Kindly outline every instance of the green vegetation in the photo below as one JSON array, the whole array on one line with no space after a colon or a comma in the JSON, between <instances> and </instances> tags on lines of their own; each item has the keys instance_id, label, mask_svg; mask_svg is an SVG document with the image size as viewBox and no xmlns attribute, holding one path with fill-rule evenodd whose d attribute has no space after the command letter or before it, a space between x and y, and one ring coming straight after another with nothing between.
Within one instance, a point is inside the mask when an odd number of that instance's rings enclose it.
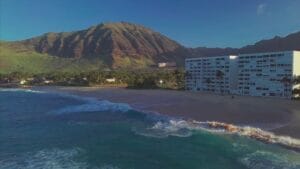
<instances>
[{"instance_id":1,"label":"green vegetation","mask_svg":"<svg viewBox=\"0 0 300 169\"><path fill-rule=\"evenodd\" d=\"M62 72L42 73L36 74L20 72L14 72L7 74L0 74L0 83L5 84L13 83L18 84L23 80L24 84L31 85L55 85L78 86L89 86L114 85L116 86L121 85L126 86L129 88L153 88L174 89L178 90L184 88L184 71L182 70L122 70L116 70L112 71L104 71L76 72ZM108 81L108 79L114 79L114 82Z\"/></svg>"},{"instance_id":2,"label":"green vegetation","mask_svg":"<svg viewBox=\"0 0 300 169\"><path fill-rule=\"evenodd\" d=\"M120 64L116 64L113 66L123 68L128 68L135 67L137 69L141 69L149 67L149 65L154 65L153 61L151 59L147 58L136 58L128 56L125 56L116 58L115 59L114 61Z\"/></svg>"},{"instance_id":3,"label":"green vegetation","mask_svg":"<svg viewBox=\"0 0 300 169\"><path fill-rule=\"evenodd\" d=\"M0 73L5 74L14 72L33 73L45 73L57 71L64 72L79 72L86 71L97 70L105 68L100 60L95 59L93 60L86 60L61 58L38 53L31 50L22 45L18 44L13 44L6 42L0 42Z\"/></svg>"},{"instance_id":4,"label":"green vegetation","mask_svg":"<svg viewBox=\"0 0 300 169\"><path fill-rule=\"evenodd\" d=\"M121 58L125 68L111 71L106 67L102 63L100 60L94 59L85 60L66 58L61 58L38 53L28 47L18 43L0 42L0 83L3 86L15 86L21 83L29 85L61 85L74 86L72 85L81 86L110 85L119 86L117 85L127 86L130 88L153 88L176 89L184 89L184 70L169 70L145 69L145 66L153 64L151 60L147 60L130 59L130 57ZM130 65L138 65L134 69L130 68ZM109 81L108 79L113 79L113 81Z\"/></svg>"},{"instance_id":5,"label":"green vegetation","mask_svg":"<svg viewBox=\"0 0 300 169\"><path fill-rule=\"evenodd\" d=\"M294 99L295 99L299 100L300 98L300 76L298 76L294 78L293 81L294 85L296 85L296 89L295 87L292 92L294 97Z\"/></svg>"}]
</instances>

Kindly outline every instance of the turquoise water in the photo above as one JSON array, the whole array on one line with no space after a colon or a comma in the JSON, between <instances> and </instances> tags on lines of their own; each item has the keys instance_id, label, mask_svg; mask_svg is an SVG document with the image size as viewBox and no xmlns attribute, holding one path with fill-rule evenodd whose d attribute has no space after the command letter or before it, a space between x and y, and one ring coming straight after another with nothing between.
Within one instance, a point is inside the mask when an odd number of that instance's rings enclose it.
<instances>
[{"instance_id":1,"label":"turquoise water","mask_svg":"<svg viewBox=\"0 0 300 169\"><path fill-rule=\"evenodd\" d=\"M166 117L136 111L126 104L120 104L104 101L63 94L37 92L29 90L12 90L0 89L0 169L10 169L23 168L27 169L52 168L58 169L62 168L79 169L83 168L100 169L213 169L242 169L247 168L252 169L293 169L300 168L300 153L283 148L277 145L266 144L245 137L219 132L211 132L204 130L196 130L186 127L178 127Z\"/></svg>"}]
</instances>

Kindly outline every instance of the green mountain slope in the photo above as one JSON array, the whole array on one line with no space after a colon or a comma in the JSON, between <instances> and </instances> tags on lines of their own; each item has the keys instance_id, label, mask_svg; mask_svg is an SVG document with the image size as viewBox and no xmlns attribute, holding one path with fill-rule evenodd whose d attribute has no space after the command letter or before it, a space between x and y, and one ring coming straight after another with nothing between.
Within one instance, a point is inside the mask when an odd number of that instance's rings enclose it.
<instances>
[{"instance_id":1,"label":"green mountain slope","mask_svg":"<svg viewBox=\"0 0 300 169\"><path fill-rule=\"evenodd\" d=\"M38 53L33 50L29 49L20 43L0 42L0 73L8 73L17 71L29 73L43 73L59 71L64 72L80 72L93 70L102 69L106 67L98 60L74 59L68 58L70 59L56 57Z\"/></svg>"}]
</instances>

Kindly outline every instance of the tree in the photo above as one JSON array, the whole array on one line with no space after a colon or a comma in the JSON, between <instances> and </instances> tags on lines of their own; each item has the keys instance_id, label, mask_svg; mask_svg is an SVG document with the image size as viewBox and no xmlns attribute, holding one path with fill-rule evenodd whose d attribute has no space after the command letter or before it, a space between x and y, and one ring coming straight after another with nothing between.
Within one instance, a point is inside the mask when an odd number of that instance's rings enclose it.
<instances>
[{"instance_id":1,"label":"tree","mask_svg":"<svg viewBox=\"0 0 300 169\"><path fill-rule=\"evenodd\" d=\"M184 89L185 74L184 70L177 70L174 72L176 79L177 90L178 89Z\"/></svg>"},{"instance_id":2,"label":"tree","mask_svg":"<svg viewBox=\"0 0 300 169\"><path fill-rule=\"evenodd\" d=\"M295 76L293 79L293 84L295 85L300 84L300 76Z\"/></svg>"},{"instance_id":3,"label":"tree","mask_svg":"<svg viewBox=\"0 0 300 169\"><path fill-rule=\"evenodd\" d=\"M293 78L293 85L296 87L292 90L292 94L295 99L299 99L300 97L300 76L297 76Z\"/></svg>"}]
</instances>

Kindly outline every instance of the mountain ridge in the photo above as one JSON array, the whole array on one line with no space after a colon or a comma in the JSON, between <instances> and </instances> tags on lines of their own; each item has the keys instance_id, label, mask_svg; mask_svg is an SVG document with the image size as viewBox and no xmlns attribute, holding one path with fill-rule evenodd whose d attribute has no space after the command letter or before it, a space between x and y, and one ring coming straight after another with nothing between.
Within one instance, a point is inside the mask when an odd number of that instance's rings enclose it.
<instances>
[{"instance_id":1,"label":"mountain ridge","mask_svg":"<svg viewBox=\"0 0 300 169\"><path fill-rule=\"evenodd\" d=\"M90 60L97 59L109 68L145 68L156 64L160 62L175 62L180 66L184 66L184 59L190 57L204 57L225 55L232 54L237 54L280 51L285 50L300 50L300 31L288 35L284 37L280 37L276 36L271 39L262 40L250 45L239 48L210 48L204 47L188 48L162 34L142 25L125 22L108 22L95 25L83 30L68 32L63 32L57 33L53 32L49 32L42 35L20 41L8 42L0 42L10 44L10 50L17 50L13 52L23 52L18 50L19 46L23 46L22 49L26 48L28 55L28 51L68 59L81 59Z\"/></svg>"},{"instance_id":2,"label":"mountain ridge","mask_svg":"<svg viewBox=\"0 0 300 169\"><path fill-rule=\"evenodd\" d=\"M180 59L183 63L183 55L175 56L179 53L174 51L180 50L186 50L183 46L161 34L143 26L124 22L119 23L115 23L101 24L78 31L58 33L47 33L37 37L18 42L20 43L27 44L29 47L40 53L46 53L55 56L70 58L81 58L100 57L106 63L113 68L122 67L124 62L129 59L130 59L128 65L134 65L134 62L138 63L145 62L148 63L141 63L147 65L154 64L160 61L171 61Z\"/></svg>"}]
</instances>

